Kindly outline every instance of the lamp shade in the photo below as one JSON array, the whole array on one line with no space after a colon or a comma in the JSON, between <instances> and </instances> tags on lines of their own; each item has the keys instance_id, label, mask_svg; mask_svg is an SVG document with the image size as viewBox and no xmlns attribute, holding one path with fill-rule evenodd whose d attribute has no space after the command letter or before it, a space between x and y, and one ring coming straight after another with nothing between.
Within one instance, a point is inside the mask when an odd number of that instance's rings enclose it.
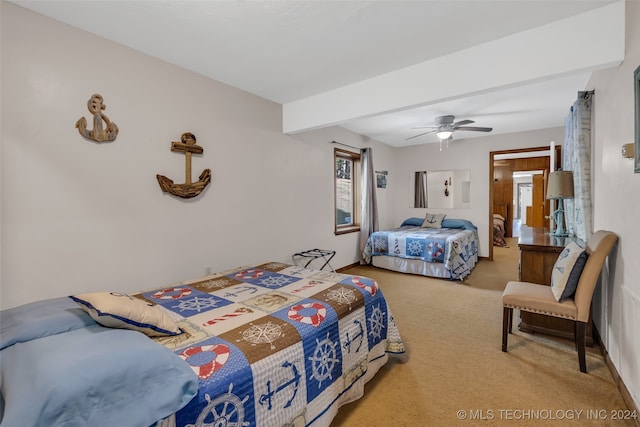
<instances>
[{"instance_id":1,"label":"lamp shade","mask_svg":"<svg viewBox=\"0 0 640 427\"><path fill-rule=\"evenodd\" d=\"M574 198L573 175L571 171L554 171L549 174L547 192L547 199L559 199Z\"/></svg>"}]
</instances>

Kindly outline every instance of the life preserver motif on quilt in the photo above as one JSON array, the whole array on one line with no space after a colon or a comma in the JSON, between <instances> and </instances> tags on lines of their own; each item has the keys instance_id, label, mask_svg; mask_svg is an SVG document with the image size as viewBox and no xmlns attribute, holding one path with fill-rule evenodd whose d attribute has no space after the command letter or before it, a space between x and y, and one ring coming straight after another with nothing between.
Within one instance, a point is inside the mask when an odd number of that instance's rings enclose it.
<instances>
[{"instance_id":1,"label":"life preserver motif on quilt","mask_svg":"<svg viewBox=\"0 0 640 427\"><path fill-rule=\"evenodd\" d=\"M258 269L247 269L249 270L244 270L240 271L235 274L235 278L242 280L243 279L255 279L260 277L264 275L264 271L262 271Z\"/></svg>"},{"instance_id":2,"label":"life preserver motif on quilt","mask_svg":"<svg viewBox=\"0 0 640 427\"><path fill-rule=\"evenodd\" d=\"M436 242L431 242L427 245L427 249L429 253L432 257L437 258L443 255L444 251L444 249L440 243Z\"/></svg>"},{"instance_id":3,"label":"life preserver motif on quilt","mask_svg":"<svg viewBox=\"0 0 640 427\"><path fill-rule=\"evenodd\" d=\"M159 299L179 299L191 295L192 291L190 288L184 287L171 287L158 291L151 295L152 298Z\"/></svg>"},{"instance_id":4,"label":"life preserver motif on quilt","mask_svg":"<svg viewBox=\"0 0 640 427\"><path fill-rule=\"evenodd\" d=\"M365 283L361 281L359 277L351 277L351 282L356 286L367 291L368 292L373 296L375 296L377 292L378 288L376 283L374 282L370 285Z\"/></svg>"},{"instance_id":5,"label":"life preserver motif on quilt","mask_svg":"<svg viewBox=\"0 0 640 427\"><path fill-rule=\"evenodd\" d=\"M293 306L289 309L288 314L289 319L304 323L309 324L315 327L319 326L326 317L327 311L326 307L320 303L315 302L311 303L306 303Z\"/></svg>"},{"instance_id":6,"label":"life preserver motif on quilt","mask_svg":"<svg viewBox=\"0 0 640 427\"><path fill-rule=\"evenodd\" d=\"M200 379L205 380L225 365L230 355L230 350L228 346L224 344L217 344L213 345L208 345L191 347L184 350L184 351L178 356L187 362ZM198 358L205 360L211 358L208 362L200 365L193 364L199 362ZM193 357L199 355L199 357Z\"/></svg>"}]
</instances>

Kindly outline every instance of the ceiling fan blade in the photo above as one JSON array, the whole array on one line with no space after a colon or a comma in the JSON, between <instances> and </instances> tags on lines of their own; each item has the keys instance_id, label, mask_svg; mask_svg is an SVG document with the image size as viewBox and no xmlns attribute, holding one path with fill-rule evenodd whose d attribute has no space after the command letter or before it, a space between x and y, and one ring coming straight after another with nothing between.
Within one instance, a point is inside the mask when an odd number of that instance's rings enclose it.
<instances>
[{"instance_id":1,"label":"ceiling fan blade","mask_svg":"<svg viewBox=\"0 0 640 427\"><path fill-rule=\"evenodd\" d=\"M430 130L432 131L425 132L411 137L404 139L407 140L413 139L430 133L436 132L435 131L435 130Z\"/></svg>"},{"instance_id":2,"label":"ceiling fan blade","mask_svg":"<svg viewBox=\"0 0 640 427\"><path fill-rule=\"evenodd\" d=\"M475 123L473 120L463 120L452 124L454 128L465 125Z\"/></svg>"},{"instance_id":3,"label":"ceiling fan blade","mask_svg":"<svg viewBox=\"0 0 640 427\"><path fill-rule=\"evenodd\" d=\"M409 129L436 129L439 127L437 126L420 126L416 127L412 127Z\"/></svg>"},{"instance_id":4,"label":"ceiling fan blade","mask_svg":"<svg viewBox=\"0 0 640 427\"><path fill-rule=\"evenodd\" d=\"M456 131L460 130L463 131L473 131L486 132L490 132L494 129L493 128L485 127L459 127L455 129L457 130Z\"/></svg>"}]
</instances>

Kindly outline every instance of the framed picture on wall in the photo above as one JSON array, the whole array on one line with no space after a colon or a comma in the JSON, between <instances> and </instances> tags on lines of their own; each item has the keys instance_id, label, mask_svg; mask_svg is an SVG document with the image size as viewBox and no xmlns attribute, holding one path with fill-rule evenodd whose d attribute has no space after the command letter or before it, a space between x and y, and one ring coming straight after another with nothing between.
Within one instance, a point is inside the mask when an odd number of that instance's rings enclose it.
<instances>
[{"instance_id":1,"label":"framed picture on wall","mask_svg":"<svg viewBox=\"0 0 640 427\"><path fill-rule=\"evenodd\" d=\"M640 173L640 66L634 71L634 85L635 99L634 103L635 111L635 139L634 154L635 164L634 173Z\"/></svg>"}]
</instances>

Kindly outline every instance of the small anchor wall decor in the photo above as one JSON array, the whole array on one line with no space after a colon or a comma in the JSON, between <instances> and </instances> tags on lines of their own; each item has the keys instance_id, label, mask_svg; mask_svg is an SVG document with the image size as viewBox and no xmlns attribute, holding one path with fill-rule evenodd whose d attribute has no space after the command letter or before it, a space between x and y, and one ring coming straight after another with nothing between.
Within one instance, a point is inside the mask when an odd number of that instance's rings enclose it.
<instances>
[{"instance_id":1,"label":"small anchor wall decor","mask_svg":"<svg viewBox=\"0 0 640 427\"><path fill-rule=\"evenodd\" d=\"M88 130L86 118L82 117L76 122L75 126L83 137L98 142L110 142L115 140L119 130L116 124L110 121L108 117L104 114L102 114L102 110L106 110L106 106L103 102L103 97L99 94L94 94L87 102L88 111L93 115L93 130ZM106 125L106 129L103 129L103 120Z\"/></svg>"},{"instance_id":2,"label":"small anchor wall decor","mask_svg":"<svg viewBox=\"0 0 640 427\"><path fill-rule=\"evenodd\" d=\"M180 142L172 142L171 151L185 153L186 170L185 183L181 184L176 184L170 179L164 176L157 174L156 176L159 184L162 190L169 193L182 198L191 198L199 195L210 182L211 178L211 169L206 169L200 174L198 182L191 182L191 161L192 153L203 154L203 148L196 144L196 136L189 132L182 134Z\"/></svg>"}]
</instances>

